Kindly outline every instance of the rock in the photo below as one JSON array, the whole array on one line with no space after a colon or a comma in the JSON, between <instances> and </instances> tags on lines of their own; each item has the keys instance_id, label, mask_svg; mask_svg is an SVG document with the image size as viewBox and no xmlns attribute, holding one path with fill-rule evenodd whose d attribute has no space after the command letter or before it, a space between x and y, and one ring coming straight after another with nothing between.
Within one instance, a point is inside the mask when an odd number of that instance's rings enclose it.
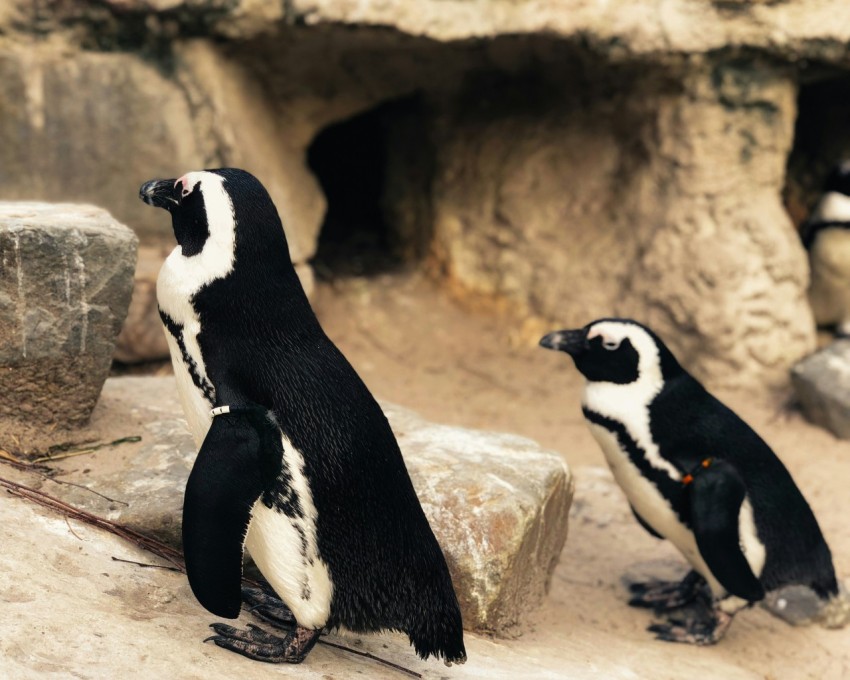
<instances>
[{"instance_id":1,"label":"rock","mask_svg":"<svg viewBox=\"0 0 850 680\"><path fill-rule=\"evenodd\" d=\"M827 429L838 437L844 439L850 439L850 340L838 340L821 350L805 358L794 366L791 373L791 381L802 411L810 421Z\"/></svg>"},{"instance_id":2,"label":"rock","mask_svg":"<svg viewBox=\"0 0 850 680\"><path fill-rule=\"evenodd\" d=\"M160 268L169 251L164 248L143 246L139 248L132 296L126 320L116 342L114 359L128 364L165 359L169 358L169 351L159 314L156 293L156 282Z\"/></svg>"},{"instance_id":3,"label":"rock","mask_svg":"<svg viewBox=\"0 0 850 680\"><path fill-rule=\"evenodd\" d=\"M548 589L549 581L566 539L568 514L574 488L569 468L559 455L542 449L532 440L512 435L483 432L429 423L407 410L386 404L382 406L395 432L424 510L446 556L464 616L465 627L506 636L518 631L523 615L540 603Z\"/></svg>"},{"instance_id":4,"label":"rock","mask_svg":"<svg viewBox=\"0 0 850 680\"><path fill-rule=\"evenodd\" d=\"M545 86L515 85L514 96L534 102L469 106L469 92L447 102L448 114L439 121L433 203L436 249L457 289L510 299L529 313L565 327L581 326L600 316L631 316L653 327L688 369L715 388L786 384L789 366L814 348L814 325L806 297L808 270L803 249L780 200L793 131L795 87L781 76L735 68L691 72L682 86L689 96L669 97L658 74L644 73L626 85L612 69L565 63L560 79L569 80L571 67L594 83L580 90L555 93Z\"/></svg>"},{"instance_id":5,"label":"rock","mask_svg":"<svg viewBox=\"0 0 850 680\"><path fill-rule=\"evenodd\" d=\"M449 564L467 628L507 636L517 633L524 616L541 602L566 538L568 513L573 489L571 473L559 455L541 450L534 442L515 436L473 431L428 423L410 412L391 405L384 405L401 447L420 500ZM178 545L183 492L195 455L194 444L183 423L173 378L163 378L113 378L107 381L103 394L104 409L117 404L110 417L128 425L127 435L141 434L142 443L114 448L108 472L75 472L61 477L108 497L111 501L74 486L62 485L52 490L68 502ZM70 463L61 465L67 469L80 467Z\"/></svg>"},{"instance_id":6,"label":"rock","mask_svg":"<svg viewBox=\"0 0 850 680\"><path fill-rule=\"evenodd\" d=\"M793 625L809 625L818 617L822 607L822 603L814 591L805 586L797 585L792 585L771 592L767 594L762 606L776 616Z\"/></svg>"},{"instance_id":7,"label":"rock","mask_svg":"<svg viewBox=\"0 0 850 680\"><path fill-rule=\"evenodd\" d=\"M4 492L0 497L0 600L5 614L0 619L0 668L5 678L35 678L47 676L89 678L198 678L224 680L244 676L259 678L280 677L279 670L202 642L210 634L209 623L219 620L196 603L184 574L161 568L169 564L117 537L72 519L67 520ZM499 680L522 677L556 677L561 671L578 680L598 678L597 670L588 671L586 660L567 658L552 662L546 654L530 656L466 632L465 642L470 662L451 671L451 678L492 678ZM296 674L305 680L345 680L359 675L377 680L399 680L400 671L319 643ZM447 674L439 660L419 661L404 634L388 633L381 635L329 635L329 642L366 652L421 674L427 680L438 680ZM247 623L262 623L243 610L240 621L227 623L244 628ZM618 667L601 659L596 666L616 672Z\"/></svg>"},{"instance_id":8,"label":"rock","mask_svg":"<svg viewBox=\"0 0 850 680\"><path fill-rule=\"evenodd\" d=\"M0 618L0 664L4 678L70 677L83 678L201 678L215 680L248 677L258 680L280 680L286 669L248 659L201 641L210 635L209 623L219 620L197 604L184 574L166 570L167 563L109 533L51 513L4 492L0 498L0 601L5 615ZM426 680L438 680L449 676L454 680L570 677L574 680L635 677L616 656L601 655L589 663L586 645L570 646L568 635L555 646L541 642L532 633L517 641L496 641L467 632L464 637L469 661L448 671L438 660L419 661L404 634L358 635L350 633L326 636L328 642L370 654L416 672ZM394 680L404 677L398 670L320 643L293 675L304 680L348 680L353 677ZM725 678L753 678L723 660L719 662ZM226 621L243 629L249 623L264 625L244 610L238 621ZM666 669L671 663L666 657L655 662ZM29 474L18 481L31 484L36 478ZM621 650L640 656L640 647ZM19 473L4 467L4 478ZM692 669L692 662L672 667Z\"/></svg>"},{"instance_id":9,"label":"rock","mask_svg":"<svg viewBox=\"0 0 850 680\"><path fill-rule=\"evenodd\" d=\"M204 166L205 157L214 157L194 134L192 113L181 89L155 66L135 56L123 52L107 53L71 49L60 40L21 44L0 41L0 108L5 112L0 123L0 167L5 168L0 179L0 197L13 200L38 198L59 202L85 202L106 207L120 222L132 226L143 242L155 244L159 239L171 238L171 222L138 200L138 186L152 177L176 177L190 169Z\"/></svg>"},{"instance_id":10,"label":"rock","mask_svg":"<svg viewBox=\"0 0 850 680\"><path fill-rule=\"evenodd\" d=\"M375 186L358 198L387 224L386 243L409 255L469 303L487 299L543 323L576 324L609 314L635 315L655 328L691 370L713 387L786 388L790 365L815 347L805 259L780 196L785 192L796 221L805 214L808 189L822 180L809 171L850 152L842 97L850 23L832 20L844 10L840 0L824 0L812 8L789 2L664 2L664 12L580 1L502 3L495 13L486 3L293 1L281 4L264 0L68 0L47 12L16 0L0 11L0 192L6 198L82 199L104 205L152 246L171 239L165 221L136 200L135 189L142 180L210 166L240 165L260 176L280 209L295 264L304 265L316 252L327 204L321 187L351 187L351 172L375 177ZM322 132L366 113L381 112L367 145L376 155L319 172L311 155ZM343 137L338 153L355 156Z\"/></svg>"},{"instance_id":11,"label":"rock","mask_svg":"<svg viewBox=\"0 0 850 680\"><path fill-rule=\"evenodd\" d=\"M86 424L98 398L111 363L115 339L126 314L130 296L137 241L133 233L101 209L92 206L30 203L0 203L0 395L0 446L17 451L26 451L61 441L70 434L68 429Z\"/></svg>"}]
</instances>

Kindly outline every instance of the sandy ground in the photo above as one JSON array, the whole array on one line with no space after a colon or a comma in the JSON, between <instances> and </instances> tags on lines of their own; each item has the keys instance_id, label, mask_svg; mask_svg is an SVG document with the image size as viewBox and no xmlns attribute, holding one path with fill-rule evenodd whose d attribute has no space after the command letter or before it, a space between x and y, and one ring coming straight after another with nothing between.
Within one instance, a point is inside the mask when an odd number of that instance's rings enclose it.
<instances>
[{"instance_id":1,"label":"sandy ground","mask_svg":"<svg viewBox=\"0 0 850 680\"><path fill-rule=\"evenodd\" d=\"M520 433L562 454L576 473L577 490L567 543L544 606L530 616L524 635L508 644L517 654L529 654L555 670L560 661L583 659L591 672L601 657L618 662L624 677L719 677L788 678L850 678L850 629L792 628L758 607L739 614L725 639L716 647L700 648L655 641L645 628L652 620L649 612L628 608L621 576L631 569L662 570L679 557L670 546L649 536L634 522L624 500L603 469L602 455L583 423L579 409L580 379L567 356L536 348L535 332L519 331L516 323L492 313L461 308L420 276L395 274L369 279L345 279L319 285L314 304L323 325L378 397L416 410L429 419L456 425ZM850 445L807 423L799 413L738 394L718 394L763 435L791 471L815 511L830 546L840 576L850 573L850 493Z\"/></svg>"}]
</instances>

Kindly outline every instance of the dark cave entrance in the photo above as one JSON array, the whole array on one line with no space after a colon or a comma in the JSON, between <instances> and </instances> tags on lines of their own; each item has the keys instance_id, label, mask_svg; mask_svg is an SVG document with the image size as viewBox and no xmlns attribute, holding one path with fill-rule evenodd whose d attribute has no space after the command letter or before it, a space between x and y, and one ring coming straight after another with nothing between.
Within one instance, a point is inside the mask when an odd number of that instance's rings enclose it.
<instances>
[{"instance_id":1,"label":"dark cave entrance","mask_svg":"<svg viewBox=\"0 0 850 680\"><path fill-rule=\"evenodd\" d=\"M416 263L424 254L430 241L430 186L433 164L425 108L419 95L384 103L370 110L329 126L317 135L308 150L308 165L318 179L327 200L327 210L319 237L317 251L312 263L318 277L325 280L349 276L371 276L401 269Z\"/></svg>"},{"instance_id":2,"label":"dark cave entrance","mask_svg":"<svg viewBox=\"0 0 850 680\"><path fill-rule=\"evenodd\" d=\"M785 188L783 194L785 205L796 227L800 227L820 197L827 176L838 161L850 160L850 74L825 71L811 75L801 81L798 96L793 146L788 159Z\"/></svg>"}]
</instances>

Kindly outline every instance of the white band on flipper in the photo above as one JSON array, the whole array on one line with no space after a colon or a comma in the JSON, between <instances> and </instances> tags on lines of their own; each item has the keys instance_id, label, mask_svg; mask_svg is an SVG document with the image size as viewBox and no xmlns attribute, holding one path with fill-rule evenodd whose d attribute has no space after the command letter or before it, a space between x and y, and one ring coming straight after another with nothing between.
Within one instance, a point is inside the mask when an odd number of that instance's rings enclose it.
<instances>
[{"instance_id":1,"label":"white band on flipper","mask_svg":"<svg viewBox=\"0 0 850 680\"><path fill-rule=\"evenodd\" d=\"M212 417L215 417L219 415L226 414L230 413L231 408L228 404L224 406L216 407L210 411Z\"/></svg>"}]
</instances>

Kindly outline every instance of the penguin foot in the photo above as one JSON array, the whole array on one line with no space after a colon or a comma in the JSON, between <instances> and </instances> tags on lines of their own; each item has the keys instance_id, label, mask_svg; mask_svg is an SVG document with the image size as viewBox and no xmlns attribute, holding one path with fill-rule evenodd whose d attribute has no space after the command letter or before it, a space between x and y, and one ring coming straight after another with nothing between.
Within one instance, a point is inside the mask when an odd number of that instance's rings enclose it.
<instances>
[{"instance_id":1,"label":"penguin foot","mask_svg":"<svg viewBox=\"0 0 850 680\"><path fill-rule=\"evenodd\" d=\"M693 602L701 593L704 589L706 584L704 578L695 571L690 571L681 582L659 581L655 580L641 583L633 583L629 585L631 597L628 603L632 607L651 608L657 612L667 611L685 606Z\"/></svg>"},{"instance_id":2,"label":"penguin foot","mask_svg":"<svg viewBox=\"0 0 850 680\"><path fill-rule=\"evenodd\" d=\"M722 638L732 621L733 616L722 611L714 610L709 618L670 619L665 623L658 623L650 625L647 630L656 634L656 639L667 641L699 645L703 646L716 644Z\"/></svg>"},{"instance_id":3,"label":"penguin foot","mask_svg":"<svg viewBox=\"0 0 850 680\"><path fill-rule=\"evenodd\" d=\"M254 660L270 663L301 663L316 643L322 631L298 627L283 637L275 636L252 624L247 624L247 629L243 630L221 623L214 623L210 626L217 634L208 638L204 642L211 641L218 646L230 650Z\"/></svg>"},{"instance_id":4,"label":"penguin foot","mask_svg":"<svg viewBox=\"0 0 850 680\"><path fill-rule=\"evenodd\" d=\"M294 616L287 606L272 591L244 586L242 590L242 598L252 614L276 628L289 632L293 630L297 624Z\"/></svg>"}]
</instances>

